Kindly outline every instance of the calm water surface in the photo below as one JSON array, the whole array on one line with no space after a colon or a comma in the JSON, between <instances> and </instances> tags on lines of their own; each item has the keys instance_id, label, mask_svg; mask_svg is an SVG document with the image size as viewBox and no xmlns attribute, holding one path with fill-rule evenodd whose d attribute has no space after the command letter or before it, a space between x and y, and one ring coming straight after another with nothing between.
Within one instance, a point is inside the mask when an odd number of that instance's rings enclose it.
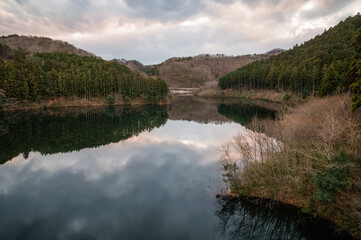
<instances>
[{"instance_id":1,"label":"calm water surface","mask_svg":"<svg viewBox=\"0 0 361 240\"><path fill-rule=\"evenodd\" d=\"M283 206L269 207L244 200L224 200L216 198L216 194L221 192L222 178L217 162L221 144L247 129L243 125L247 125L253 116L275 118L275 112L252 103L242 102L223 103L189 98L181 98L173 103L171 108L155 107L53 110L22 113L2 114L0 124L0 239L345 239L347 235L337 235L323 223L309 223L309 219L302 217L296 209Z\"/></svg>"}]
</instances>

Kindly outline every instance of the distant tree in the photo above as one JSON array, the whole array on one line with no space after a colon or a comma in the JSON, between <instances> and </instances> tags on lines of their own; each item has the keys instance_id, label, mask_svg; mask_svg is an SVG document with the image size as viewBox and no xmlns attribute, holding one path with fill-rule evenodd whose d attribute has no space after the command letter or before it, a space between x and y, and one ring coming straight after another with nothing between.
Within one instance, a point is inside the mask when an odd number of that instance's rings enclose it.
<instances>
[{"instance_id":1,"label":"distant tree","mask_svg":"<svg viewBox=\"0 0 361 240\"><path fill-rule=\"evenodd\" d=\"M24 63L27 53L28 54L25 50L21 49L17 50L14 53L14 61L17 63Z\"/></svg>"},{"instance_id":2,"label":"distant tree","mask_svg":"<svg viewBox=\"0 0 361 240\"><path fill-rule=\"evenodd\" d=\"M115 99L112 95L108 95L106 98L106 103L107 101L108 105L114 105L115 103Z\"/></svg>"},{"instance_id":3,"label":"distant tree","mask_svg":"<svg viewBox=\"0 0 361 240\"><path fill-rule=\"evenodd\" d=\"M337 73L333 66L334 65L330 65L326 71L322 80L319 93L321 97L331 94L335 91L338 84L338 78Z\"/></svg>"},{"instance_id":4,"label":"distant tree","mask_svg":"<svg viewBox=\"0 0 361 240\"><path fill-rule=\"evenodd\" d=\"M10 60L14 58L14 52L11 48L6 45L2 44L0 44L0 57L1 57L6 60Z\"/></svg>"}]
</instances>

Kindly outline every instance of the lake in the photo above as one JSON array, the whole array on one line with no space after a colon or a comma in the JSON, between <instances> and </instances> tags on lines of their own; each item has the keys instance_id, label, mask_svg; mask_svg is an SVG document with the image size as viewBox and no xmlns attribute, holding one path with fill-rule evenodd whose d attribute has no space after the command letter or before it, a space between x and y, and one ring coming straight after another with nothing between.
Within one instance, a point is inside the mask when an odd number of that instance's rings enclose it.
<instances>
[{"instance_id":1,"label":"lake","mask_svg":"<svg viewBox=\"0 0 361 240\"><path fill-rule=\"evenodd\" d=\"M52 109L24 112L0 113L0 239L351 239L347 234L334 232L328 224L300 214L298 210L289 206L260 203L245 199L222 199L215 196L225 190L218 160L222 143L243 132L254 116L276 118L276 106L261 102L208 100L191 97L178 97L173 99L171 106L161 107L154 106L132 107Z\"/></svg>"}]
</instances>

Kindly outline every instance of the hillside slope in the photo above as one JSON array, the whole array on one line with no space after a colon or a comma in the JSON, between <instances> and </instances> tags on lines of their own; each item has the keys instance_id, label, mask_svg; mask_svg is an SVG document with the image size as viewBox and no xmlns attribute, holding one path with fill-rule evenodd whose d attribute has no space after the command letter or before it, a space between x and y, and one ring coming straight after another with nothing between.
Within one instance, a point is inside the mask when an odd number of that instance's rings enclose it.
<instances>
[{"instance_id":1,"label":"hillside slope","mask_svg":"<svg viewBox=\"0 0 361 240\"><path fill-rule=\"evenodd\" d=\"M35 53L50 52L66 52L75 54L81 56L91 56L95 57L94 54L78 48L64 41L58 40L54 40L46 37L28 36L21 36L14 34L15 35L4 36L0 37L0 44L4 44L11 48L11 49L18 50L19 48L27 50L31 55Z\"/></svg>"},{"instance_id":2,"label":"hillside slope","mask_svg":"<svg viewBox=\"0 0 361 240\"><path fill-rule=\"evenodd\" d=\"M165 102L168 93L168 89L164 81L158 78L154 79L149 77L145 78L140 75L136 72L132 72L128 67L110 61L106 61L95 57L81 56L64 52L44 53L37 53L32 55L28 55L22 50L14 50L14 58L6 62L0 57L0 108L21 108L37 103L37 106L31 106L35 108L40 107L49 100L54 100L62 98L66 98L63 102L68 99L80 98L79 101L83 99L104 101L111 105L121 103L128 103L136 100L147 104L152 103ZM14 100L21 101L19 104Z\"/></svg>"},{"instance_id":3,"label":"hillside slope","mask_svg":"<svg viewBox=\"0 0 361 240\"><path fill-rule=\"evenodd\" d=\"M300 94L304 97L318 94L322 96L335 92L339 92L347 90L350 84L348 76L349 67L354 59L356 48L352 43L354 41L357 31L361 26L361 17L358 13L356 16L348 18L321 34L299 46L297 45L292 49L270 58L266 60L257 61L241 68L222 77L219 81L219 85L221 89L232 88L236 89L249 88L287 90Z\"/></svg>"},{"instance_id":4,"label":"hillside slope","mask_svg":"<svg viewBox=\"0 0 361 240\"><path fill-rule=\"evenodd\" d=\"M269 57L283 52L283 49L275 49L264 54L260 54L237 56L226 56L223 54L212 55L208 54L204 54L193 57L177 57L171 58L157 65L152 65L146 66L137 61L118 60L119 63L125 65L131 69L146 74L153 76L157 76L165 80L170 88L184 88L191 87L195 88L202 87L209 87L216 86L219 78L229 72L253 62L257 60L269 58Z\"/></svg>"}]
</instances>

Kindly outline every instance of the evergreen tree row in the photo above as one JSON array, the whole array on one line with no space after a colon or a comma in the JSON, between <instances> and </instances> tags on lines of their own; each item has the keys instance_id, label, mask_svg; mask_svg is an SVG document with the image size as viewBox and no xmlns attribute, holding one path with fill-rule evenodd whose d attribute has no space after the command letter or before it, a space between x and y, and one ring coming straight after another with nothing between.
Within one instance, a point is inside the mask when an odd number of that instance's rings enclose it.
<instances>
[{"instance_id":1,"label":"evergreen tree row","mask_svg":"<svg viewBox=\"0 0 361 240\"><path fill-rule=\"evenodd\" d=\"M356 16L347 18L345 21L341 21L338 25L321 34L299 46L297 45L289 50L265 60L260 60L238 69L226 75L220 79L218 84L221 89L231 88L236 89L250 88L261 89L268 89L289 90L295 93L301 94L305 97L309 95L314 95L318 94L322 96L333 93L347 90L352 82L351 81L348 74L351 64L354 60L357 48L353 42L358 30L361 26L361 17L358 13Z\"/></svg>"},{"instance_id":2,"label":"evergreen tree row","mask_svg":"<svg viewBox=\"0 0 361 240\"><path fill-rule=\"evenodd\" d=\"M5 62L0 56L0 88L5 90L8 97L12 97L24 100L38 101L44 99L75 96L90 99L97 97L106 97L115 93L121 93L124 98L128 99L143 97L148 101L155 102L165 98L168 93L168 87L162 79L145 78L136 72L133 72L127 67L114 62L102 60L94 57L88 57L80 56L63 52L47 53L40 53L28 57L25 51L19 50L14 52L12 60Z\"/></svg>"}]
</instances>

